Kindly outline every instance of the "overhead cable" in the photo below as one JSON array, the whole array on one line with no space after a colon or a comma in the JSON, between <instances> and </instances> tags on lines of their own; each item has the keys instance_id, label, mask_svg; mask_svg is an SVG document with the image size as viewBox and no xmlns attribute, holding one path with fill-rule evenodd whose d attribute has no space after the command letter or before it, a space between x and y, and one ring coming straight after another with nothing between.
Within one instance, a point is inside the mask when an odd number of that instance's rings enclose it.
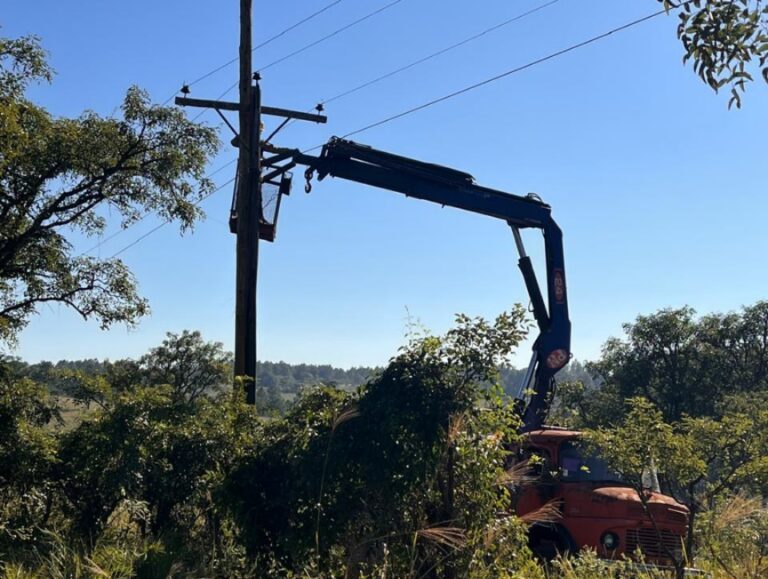
<instances>
[{"instance_id":1,"label":"overhead cable","mask_svg":"<svg viewBox=\"0 0 768 579\"><path fill-rule=\"evenodd\" d=\"M172 221L171 218L160 223L132 242L111 255L109 259L113 259L139 243ZM236 177L234 177L220 185L215 189L207 194L197 201L194 205L198 206L205 200L228 185L235 181Z\"/></svg>"},{"instance_id":2,"label":"overhead cable","mask_svg":"<svg viewBox=\"0 0 768 579\"><path fill-rule=\"evenodd\" d=\"M344 0L335 0L320 9L286 28L252 48L252 53L264 47L305 23L310 21L328 10ZM233 64L239 61L239 57L235 57L188 83L184 83L184 87L188 88L206 79ZM165 101L164 105L168 104L175 97L175 93Z\"/></svg>"},{"instance_id":3,"label":"overhead cable","mask_svg":"<svg viewBox=\"0 0 768 579\"><path fill-rule=\"evenodd\" d=\"M99 243L88 249L78 254L77 258L83 256L101 248L106 243L126 232L129 228L134 226L145 219L149 214L145 214L127 227L119 229L107 237L99 241ZM206 178L209 178L235 163L238 159L233 159L218 168L207 175ZM198 205L203 201L219 190L227 184L231 182L231 180L227 183L218 187L213 191L199 199L194 205Z\"/></svg>"},{"instance_id":4,"label":"overhead cable","mask_svg":"<svg viewBox=\"0 0 768 579\"><path fill-rule=\"evenodd\" d=\"M604 39L610 36L638 25L669 12L665 8L655 12L578 43L522 65L506 71L484 80L465 87L383 119L344 134L341 138L347 138L412 114L494 82L551 60ZM318 145L302 151L307 153L323 146Z\"/></svg>"},{"instance_id":5,"label":"overhead cable","mask_svg":"<svg viewBox=\"0 0 768 579\"><path fill-rule=\"evenodd\" d=\"M256 69L259 72L266 70L295 56L304 52L365 21L385 11L402 2L404 0L393 0L393 1L363 16L304 46L274 61ZM217 99L220 99L237 87L240 81L238 81L225 90Z\"/></svg>"},{"instance_id":6,"label":"overhead cable","mask_svg":"<svg viewBox=\"0 0 768 579\"><path fill-rule=\"evenodd\" d=\"M317 11L311 14L271 37L252 48L252 53L260 49L283 36L294 29L318 16L341 2L343 0L336 0ZM239 57L236 57L187 84L187 86L191 86L209 77L234 63L238 62Z\"/></svg>"},{"instance_id":7,"label":"overhead cable","mask_svg":"<svg viewBox=\"0 0 768 579\"><path fill-rule=\"evenodd\" d=\"M550 0L550 1L501 22L467 38L405 65L350 89L346 90L320 102L325 105L357 92L361 90L426 62L450 51L465 45L501 28L525 18L559 2L561 0Z\"/></svg>"}]
</instances>

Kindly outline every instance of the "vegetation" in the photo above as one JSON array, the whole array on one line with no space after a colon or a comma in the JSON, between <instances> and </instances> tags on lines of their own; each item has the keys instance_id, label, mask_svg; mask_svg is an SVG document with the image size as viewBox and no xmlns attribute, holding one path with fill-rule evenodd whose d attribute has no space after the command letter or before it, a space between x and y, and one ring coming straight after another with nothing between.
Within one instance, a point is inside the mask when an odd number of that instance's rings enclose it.
<instances>
[{"instance_id":1,"label":"vegetation","mask_svg":"<svg viewBox=\"0 0 768 579\"><path fill-rule=\"evenodd\" d=\"M587 428L590 440L612 467L633 484L647 509L644 475L657 471L662 490L688 506L691 514L691 528L680 565L686 560L707 561L713 571L727 576L758 577L768 573L765 520L768 515L762 504L768 490L768 329L768 302L759 302L737 313L713 314L698 318L691 308L665 309L624 326L626 338L607 341L601 359L587 366L597 378L591 388L576 382L564 384L559 391L556 421L575 428Z\"/></svg>"},{"instance_id":2,"label":"vegetation","mask_svg":"<svg viewBox=\"0 0 768 579\"><path fill-rule=\"evenodd\" d=\"M114 575L165 576L169 574L232 576L275 575L362 576L377 572L399 576L423 575L495 577L521 569L539 570L525 547L524 524L513 517L499 519L496 514L510 503L504 475L505 443L516 438L516 418L500 390L485 387L497 374L497 367L524 337L527 325L522 307L490 323L462 317L448 335L416 337L377 375L355 392L322 386L304 391L285 417L265 422L236 395L206 392L193 397L175 395L174 384L145 384L142 377L130 384L79 375L80 403L97 405L76 428L62 432L45 427L56 416L47 393L28 379L4 375L1 398L8 431L4 434L2 488L9 500L4 501L0 550L7 575L39 572L54 564L61 574L107 569ZM174 358L189 341L168 339L160 350ZM195 348L199 359L216 357L216 346ZM164 376L149 363L143 376ZM159 361L156 348L146 360Z\"/></svg>"},{"instance_id":3,"label":"vegetation","mask_svg":"<svg viewBox=\"0 0 768 579\"><path fill-rule=\"evenodd\" d=\"M197 380L208 385L229 382L229 359L218 344L205 342L196 331L172 335L138 361L90 365L93 372L60 368L61 386L87 413L67 430L55 427L60 412L48 389L33 382L29 368L17 362L5 364L0 385L0 566L8 577L56 576L165 577L544 577L545 572L527 548L526 525L552 519L551 511L518 518L510 513L511 495L530 478L518 468L507 470L510 445L517 441L517 417L499 382L499 369L527 332L525 312L518 308L491 323L461 316L446 336L414 335L389 363L356 389L321 385L303 389L284 415L265 420L263 409L248 406L228 388L189 389ZM645 497L648 471L656 471L663 490L690 506L694 526L677 564L702 567L718 577L762 577L768 570L768 515L761 501L768 489L768 406L762 381L722 389L720 400L684 410L676 419L673 405L665 405L664 368L656 350L642 350L642 327L667 328L665 353L699 351L695 376L710 385L703 371L722 371L716 347L680 347L680 327L740 329L741 360L752 360L754 367L729 368L733 375L755 377L763 358L745 355L748 343L762 352L764 337L753 337L762 302L735 314L695 318L690 310L663 310L627 326L627 339L610 341L591 369L614 370L588 386L565 384L560 394L588 411L583 415L559 400L559 420L572 426L588 424L588 442ZM574 558L553 561L546 572L553 577L662 577L662 571L641 572L629 562L608 565L586 552ZM639 364L642 353L654 401L638 395L624 402L624 393L631 393L637 373L619 370ZM691 393L698 383L679 381ZM706 331L681 335L709 336Z\"/></svg>"},{"instance_id":4,"label":"vegetation","mask_svg":"<svg viewBox=\"0 0 768 579\"><path fill-rule=\"evenodd\" d=\"M678 9L679 24L677 34L685 49L684 62L692 60L694 70L713 90L718 91L724 87L730 89L729 108L734 105L740 109L742 102L742 95L748 82L752 82L756 74L768 83L768 6L760 0L659 0L668 9Z\"/></svg>"},{"instance_id":5,"label":"vegetation","mask_svg":"<svg viewBox=\"0 0 768 579\"><path fill-rule=\"evenodd\" d=\"M179 110L151 105L146 93L135 87L129 89L121 108L123 118L104 118L89 110L76 119L56 118L24 96L30 83L52 80L53 73L35 36L16 39L0 38L0 343L12 343L40 304L54 302L67 305L86 318L96 318L103 328L116 323L132 324L148 312L148 303L138 294L135 280L120 259L100 259L75 254L69 238L76 234L88 237L100 234L107 224L101 212L107 206L122 218L124 227L150 212L165 219L178 221L183 229L190 227L202 213L196 203L213 185L203 175L208 158L217 150L218 140L214 130L190 123Z\"/></svg>"}]
</instances>

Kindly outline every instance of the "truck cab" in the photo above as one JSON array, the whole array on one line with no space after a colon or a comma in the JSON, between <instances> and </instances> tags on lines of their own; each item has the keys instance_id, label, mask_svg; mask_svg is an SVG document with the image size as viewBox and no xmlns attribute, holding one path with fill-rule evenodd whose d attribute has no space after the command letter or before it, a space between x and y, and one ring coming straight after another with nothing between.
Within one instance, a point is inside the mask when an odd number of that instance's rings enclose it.
<instances>
[{"instance_id":1,"label":"truck cab","mask_svg":"<svg viewBox=\"0 0 768 579\"><path fill-rule=\"evenodd\" d=\"M581 432L552 427L544 427L526 433L517 455L517 460L527 460L536 478L535 484L525 485L514 494L514 511L519 516L533 513L547 503L553 500L559 505L561 516L555 523L534 523L530 531L530 545L533 551L543 558L551 559L558 553L575 552L583 548L593 548L600 557L614 559L624 555L633 559L639 550L646 562L661 565L672 565L672 557L679 558L688 526L689 513L687 507L670 497L650 489L645 491L648 498L648 514L634 488L622 479L621 475L611 471L599 457L586 453L579 443Z\"/></svg>"}]
</instances>

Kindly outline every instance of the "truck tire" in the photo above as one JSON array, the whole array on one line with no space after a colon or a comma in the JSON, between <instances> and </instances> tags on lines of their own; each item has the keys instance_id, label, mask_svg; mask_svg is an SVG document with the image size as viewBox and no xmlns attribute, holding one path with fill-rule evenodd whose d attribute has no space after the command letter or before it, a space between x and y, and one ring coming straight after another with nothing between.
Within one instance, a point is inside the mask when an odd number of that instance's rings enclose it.
<instances>
[{"instance_id":1,"label":"truck tire","mask_svg":"<svg viewBox=\"0 0 768 579\"><path fill-rule=\"evenodd\" d=\"M576 549L570 536L566 529L559 525L545 524L536 524L531 527L529 531L528 538L529 547L536 557L546 563L550 562L559 555L567 556L570 553L575 553Z\"/></svg>"}]
</instances>

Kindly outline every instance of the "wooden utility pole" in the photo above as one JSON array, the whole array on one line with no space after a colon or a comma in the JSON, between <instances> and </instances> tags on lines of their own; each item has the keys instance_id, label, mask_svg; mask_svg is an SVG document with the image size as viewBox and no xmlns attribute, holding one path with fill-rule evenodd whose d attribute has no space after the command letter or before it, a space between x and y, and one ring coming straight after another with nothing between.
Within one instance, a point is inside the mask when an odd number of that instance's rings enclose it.
<instances>
[{"instance_id":1,"label":"wooden utility pole","mask_svg":"<svg viewBox=\"0 0 768 579\"><path fill-rule=\"evenodd\" d=\"M235 378L246 378L247 402L255 405L257 365L257 286L259 238L274 242L280 198L290 192L291 177L289 171L296 163L277 165L286 159L286 155L275 155L262 161L261 114L282 117L284 122L266 139L271 140L291 119L326 123L326 116L261 105L261 92L258 75L252 72L252 0L240 0L239 103L178 97L174 101L179 105L214 109L235 134L234 142L239 150L237 176L230 218L230 230L236 234L236 308L235 331ZM269 223L263 218L261 190L262 183L277 187L278 194L273 222ZM221 111L237 111L239 115L239 132L235 130ZM269 169L268 175L261 176L262 163ZM189 93L188 87L184 87L183 94Z\"/></svg>"},{"instance_id":2,"label":"wooden utility pole","mask_svg":"<svg viewBox=\"0 0 768 579\"><path fill-rule=\"evenodd\" d=\"M257 324L256 294L258 267L258 232L261 203L260 189L260 87L252 85L252 0L240 0L240 38L239 123L240 127L238 177L239 187L236 203L237 218L236 269L235 376L246 377L247 401L250 405L255 403L257 344L256 336Z\"/></svg>"}]
</instances>

